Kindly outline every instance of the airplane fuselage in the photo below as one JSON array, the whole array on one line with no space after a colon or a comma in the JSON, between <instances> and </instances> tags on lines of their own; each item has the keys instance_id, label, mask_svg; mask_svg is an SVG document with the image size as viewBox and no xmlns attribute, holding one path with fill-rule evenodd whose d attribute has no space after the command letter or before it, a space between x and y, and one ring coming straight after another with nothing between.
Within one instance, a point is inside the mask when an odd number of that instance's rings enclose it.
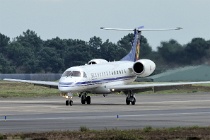
<instances>
[{"instance_id":1,"label":"airplane fuselage","mask_svg":"<svg viewBox=\"0 0 210 140\"><path fill-rule=\"evenodd\" d=\"M115 62L109 62L101 64L86 65L82 66L72 67L67 69L62 76L59 81L59 85L58 87L61 92L70 92L72 93L85 91L89 91L96 94L106 94L111 92L109 88L109 86L120 85L124 85L133 82L136 78L138 76L134 73L132 69L134 62L126 61L119 61ZM74 74L66 75L67 72L73 72L78 74Z\"/></svg>"}]
</instances>

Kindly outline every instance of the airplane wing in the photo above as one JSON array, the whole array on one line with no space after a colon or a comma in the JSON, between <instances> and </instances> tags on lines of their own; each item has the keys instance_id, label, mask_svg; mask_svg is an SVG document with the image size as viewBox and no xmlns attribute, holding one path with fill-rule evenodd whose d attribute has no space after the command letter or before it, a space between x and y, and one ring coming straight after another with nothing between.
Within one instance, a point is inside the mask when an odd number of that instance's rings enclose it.
<instances>
[{"instance_id":1,"label":"airplane wing","mask_svg":"<svg viewBox=\"0 0 210 140\"><path fill-rule=\"evenodd\" d=\"M30 83L36 85L44 86L52 88L58 88L58 82L44 81L39 81L31 80L27 80L13 79L9 79L6 78L2 80L8 81L17 82Z\"/></svg>"},{"instance_id":2,"label":"airplane wing","mask_svg":"<svg viewBox=\"0 0 210 140\"><path fill-rule=\"evenodd\" d=\"M190 85L197 84L210 84L210 81L203 81L199 82L175 82L159 83L144 84L140 84L126 85L121 85L110 87L109 87L111 91L118 91L133 90L137 91L143 89L152 88L159 87L163 87L178 86Z\"/></svg>"}]
</instances>

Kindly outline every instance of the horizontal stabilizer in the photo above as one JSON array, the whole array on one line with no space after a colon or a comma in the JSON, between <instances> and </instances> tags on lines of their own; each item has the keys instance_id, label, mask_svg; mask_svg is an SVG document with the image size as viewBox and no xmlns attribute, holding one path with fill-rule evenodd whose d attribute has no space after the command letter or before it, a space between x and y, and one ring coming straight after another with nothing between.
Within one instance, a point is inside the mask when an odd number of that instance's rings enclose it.
<instances>
[{"instance_id":1,"label":"horizontal stabilizer","mask_svg":"<svg viewBox=\"0 0 210 140\"><path fill-rule=\"evenodd\" d=\"M110 28L100 27L100 29L106 30L110 30L123 31L134 31L134 29L130 29L116 28Z\"/></svg>"},{"instance_id":2,"label":"horizontal stabilizer","mask_svg":"<svg viewBox=\"0 0 210 140\"><path fill-rule=\"evenodd\" d=\"M140 28L130 29L116 28L109 28L101 27L100 29L106 30L110 30L123 31L135 31L133 30L142 31L166 31L175 30L179 30L183 28L179 27L173 28L159 29L152 29Z\"/></svg>"}]
</instances>

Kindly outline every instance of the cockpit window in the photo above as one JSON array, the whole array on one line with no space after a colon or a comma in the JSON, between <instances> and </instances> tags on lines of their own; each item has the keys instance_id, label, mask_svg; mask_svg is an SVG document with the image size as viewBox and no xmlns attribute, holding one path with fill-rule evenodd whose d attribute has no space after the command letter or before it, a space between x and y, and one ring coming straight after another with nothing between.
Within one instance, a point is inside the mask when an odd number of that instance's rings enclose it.
<instances>
[{"instance_id":1,"label":"cockpit window","mask_svg":"<svg viewBox=\"0 0 210 140\"><path fill-rule=\"evenodd\" d=\"M62 76L63 77L70 77L68 76L75 77L81 77L81 72L79 71L65 71Z\"/></svg>"}]
</instances>

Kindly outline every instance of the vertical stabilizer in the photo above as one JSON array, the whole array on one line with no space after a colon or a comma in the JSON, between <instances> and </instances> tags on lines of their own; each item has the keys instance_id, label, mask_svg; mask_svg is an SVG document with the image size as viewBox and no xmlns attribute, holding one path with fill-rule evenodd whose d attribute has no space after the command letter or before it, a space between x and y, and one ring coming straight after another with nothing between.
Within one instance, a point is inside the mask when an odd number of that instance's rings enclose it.
<instances>
[{"instance_id":1,"label":"vertical stabilizer","mask_svg":"<svg viewBox=\"0 0 210 140\"><path fill-rule=\"evenodd\" d=\"M101 29L108 30L123 31L134 31L134 37L131 50L127 55L120 60L121 61L130 61L134 62L139 59L140 51L140 43L141 31L163 31L178 30L183 29L180 27L173 28L163 29L145 29L144 26L140 26L140 27L134 29L130 29L114 28L109 28L101 27Z\"/></svg>"},{"instance_id":2,"label":"vertical stabilizer","mask_svg":"<svg viewBox=\"0 0 210 140\"><path fill-rule=\"evenodd\" d=\"M126 56L121 59L121 61L132 61L134 62L139 59L140 49L140 45L141 31L140 31L137 29L141 29L144 27L142 26L140 27L139 27L135 29L134 30L134 37L131 50Z\"/></svg>"}]
</instances>

